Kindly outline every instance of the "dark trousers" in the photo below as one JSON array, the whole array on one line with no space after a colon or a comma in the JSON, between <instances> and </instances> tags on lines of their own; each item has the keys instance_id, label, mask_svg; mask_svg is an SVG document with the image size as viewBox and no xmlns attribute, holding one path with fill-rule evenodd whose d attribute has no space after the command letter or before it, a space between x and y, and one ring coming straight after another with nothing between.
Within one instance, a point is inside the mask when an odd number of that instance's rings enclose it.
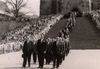
<instances>
[{"instance_id":1,"label":"dark trousers","mask_svg":"<svg viewBox=\"0 0 100 69\"><path fill-rule=\"evenodd\" d=\"M28 67L30 67L30 64L31 56L27 56L23 57L23 67L26 67L27 61L28 63Z\"/></svg>"},{"instance_id":2,"label":"dark trousers","mask_svg":"<svg viewBox=\"0 0 100 69\"><path fill-rule=\"evenodd\" d=\"M69 53L70 49L68 47L66 51L66 57Z\"/></svg>"},{"instance_id":3,"label":"dark trousers","mask_svg":"<svg viewBox=\"0 0 100 69\"><path fill-rule=\"evenodd\" d=\"M55 58L54 56L53 64L53 68L56 68L54 67L58 68L61 63L62 60L61 57L57 56Z\"/></svg>"},{"instance_id":4,"label":"dark trousers","mask_svg":"<svg viewBox=\"0 0 100 69\"><path fill-rule=\"evenodd\" d=\"M46 64L50 64L50 63L53 59L53 58L52 54L51 54L47 52L45 55L46 63Z\"/></svg>"},{"instance_id":5,"label":"dark trousers","mask_svg":"<svg viewBox=\"0 0 100 69\"><path fill-rule=\"evenodd\" d=\"M56 68L54 67L58 68L60 64L60 60L56 59L53 61L53 68Z\"/></svg>"},{"instance_id":6,"label":"dark trousers","mask_svg":"<svg viewBox=\"0 0 100 69\"><path fill-rule=\"evenodd\" d=\"M40 68L43 68L44 62L44 54L42 53L38 53L38 57L39 65Z\"/></svg>"},{"instance_id":7,"label":"dark trousers","mask_svg":"<svg viewBox=\"0 0 100 69\"><path fill-rule=\"evenodd\" d=\"M65 53L62 58L64 61L65 59Z\"/></svg>"},{"instance_id":8,"label":"dark trousers","mask_svg":"<svg viewBox=\"0 0 100 69\"><path fill-rule=\"evenodd\" d=\"M33 53L33 60L35 64L37 59L37 54L35 53Z\"/></svg>"}]
</instances>

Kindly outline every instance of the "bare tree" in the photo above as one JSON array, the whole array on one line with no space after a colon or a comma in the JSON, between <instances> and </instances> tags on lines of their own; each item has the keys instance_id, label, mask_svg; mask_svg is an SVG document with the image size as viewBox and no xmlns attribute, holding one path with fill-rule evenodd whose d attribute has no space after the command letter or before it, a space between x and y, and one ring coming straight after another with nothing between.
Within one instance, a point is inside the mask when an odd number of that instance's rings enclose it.
<instances>
[{"instance_id":1,"label":"bare tree","mask_svg":"<svg viewBox=\"0 0 100 69\"><path fill-rule=\"evenodd\" d=\"M5 2L11 6L11 11L15 17L18 17L20 13L20 10L24 7L25 7L27 2L24 2L24 0L8 0Z\"/></svg>"}]
</instances>

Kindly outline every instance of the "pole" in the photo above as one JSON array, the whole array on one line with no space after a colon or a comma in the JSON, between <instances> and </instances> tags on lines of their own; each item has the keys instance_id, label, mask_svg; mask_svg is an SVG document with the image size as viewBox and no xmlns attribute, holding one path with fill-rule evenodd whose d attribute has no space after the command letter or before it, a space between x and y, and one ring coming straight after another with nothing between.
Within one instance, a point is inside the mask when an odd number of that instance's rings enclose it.
<instances>
[{"instance_id":1,"label":"pole","mask_svg":"<svg viewBox=\"0 0 100 69\"><path fill-rule=\"evenodd\" d=\"M89 10L91 13L91 0L89 0Z\"/></svg>"}]
</instances>

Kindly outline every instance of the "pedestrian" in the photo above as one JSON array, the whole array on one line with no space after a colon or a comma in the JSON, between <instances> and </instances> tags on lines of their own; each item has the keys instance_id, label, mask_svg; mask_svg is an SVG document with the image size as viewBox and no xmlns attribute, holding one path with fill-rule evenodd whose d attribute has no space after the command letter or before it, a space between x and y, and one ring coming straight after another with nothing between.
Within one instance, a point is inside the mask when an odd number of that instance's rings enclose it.
<instances>
[{"instance_id":1,"label":"pedestrian","mask_svg":"<svg viewBox=\"0 0 100 69\"><path fill-rule=\"evenodd\" d=\"M59 36L60 37L64 37L64 33L63 30L60 30L58 37Z\"/></svg>"},{"instance_id":2,"label":"pedestrian","mask_svg":"<svg viewBox=\"0 0 100 69\"><path fill-rule=\"evenodd\" d=\"M57 42L55 41L54 40L52 49L53 55L53 68L59 68L60 63L61 59L61 57L59 53L60 51L58 45L57 47Z\"/></svg>"},{"instance_id":3,"label":"pedestrian","mask_svg":"<svg viewBox=\"0 0 100 69\"><path fill-rule=\"evenodd\" d=\"M52 39L48 38L47 41L46 52L45 56L46 62L46 64L50 64L50 63L53 59L53 54L51 49L52 47L52 42L53 44Z\"/></svg>"},{"instance_id":4,"label":"pedestrian","mask_svg":"<svg viewBox=\"0 0 100 69\"><path fill-rule=\"evenodd\" d=\"M56 41L54 41L53 44L52 48L53 56L53 68L56 68L57 67L56 63L57 64L56 62L57 60L57 50Z\"/></svg>"},{"instance_id":5,"label":"pedestrian","mask_svg":"<svg viewBox=\"0 0 100 69\"><path fill-rule=\"evenodd\" d=\"M58 59L59 62L57 63L61 64L63 60L64 56L64 43L62 39L64 37L58 37L57 40L57 53L59 58Z\"/></svg>"},{"instance_id":6,"label":"pedestrian","mask_svg":"<svg viewBox=\"0 0 100 69\"><path fill-rule=\"evenodd\" d=\"M70 46L69 37L66 36L64 41L65 43L65 52L66 56L67 56L70 50Z\"/></svg>"},{"instance_id":7,"label":"pedestrian","mask_svg":"<svg viewBox=\"0 0 100 69\"><path fill-rule=\"evenodd\" d=\"M22 51L23 51L22 58L23 56L23 67L26 67L27 61L28 63L28 67L30 67L31 54L31 50L32 52L31 47L32 43L28 41L25 41L24 44Z\"/></svg>"},{"instance_id":8,"label":"pedestrian","mask_svg":"<svg viewBox=\"0 0 100 69\"><path fill-rule=\"evenodd\" d=\"M33 41L32 49L33 59L33 63L36 64L37 58L37 50L35 41Z\"/></svg>"},{"instance_id":9,"label":"pedestrian","mask_svg":"<svg viewBox=\"0 0 100 69\"><path fill-rule=\"evenodd\" d=\"M44 40L43 42L43 39L39 39L37 43L37 47L38 55L39 67L39 68L43 68L44 64L44 56L46 48L46 44Z\"/></svg>"}]
</instances>

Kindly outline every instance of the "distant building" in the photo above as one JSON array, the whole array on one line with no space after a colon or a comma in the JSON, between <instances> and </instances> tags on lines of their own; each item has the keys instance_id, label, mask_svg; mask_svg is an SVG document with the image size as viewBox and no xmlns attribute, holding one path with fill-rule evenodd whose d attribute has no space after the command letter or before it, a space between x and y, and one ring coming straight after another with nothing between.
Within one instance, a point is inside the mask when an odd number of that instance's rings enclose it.
<instances>
[{"instance_id":1,"label":"distant building","mask_svg":"<svg viewBox=\"0 0 100 69\"><path fill-rule=\"evenodd\" d=\"M90 8L89 1L90 0L41 0L40 4L41 2L40 14L42 15L55 14L60 13L64 14L72 9L77 7L80 11L85 12L89 11L90 10L89 6Z\"/></svg>"},{"instance_id":2,"label":"distant building","mask_svg":"<svg viewBox=\"0 0 100 69\"><path fill-rule=\"evenodd\" d=\"M55 14L63 12L61 10L62 8L62 4L61 4L63 0L41 0L40 3L40 14L43 15Z\"/></svg>"},{"instance_id":3,"label":"distant building","mask_svg":"<svg viewBox=\"0 0 100 69\"><path fill-rule=\"evenodd\" d=\"M92 0L92 9L95 10L100 10L100 0Z\"/></svg>"}]
</instances>

